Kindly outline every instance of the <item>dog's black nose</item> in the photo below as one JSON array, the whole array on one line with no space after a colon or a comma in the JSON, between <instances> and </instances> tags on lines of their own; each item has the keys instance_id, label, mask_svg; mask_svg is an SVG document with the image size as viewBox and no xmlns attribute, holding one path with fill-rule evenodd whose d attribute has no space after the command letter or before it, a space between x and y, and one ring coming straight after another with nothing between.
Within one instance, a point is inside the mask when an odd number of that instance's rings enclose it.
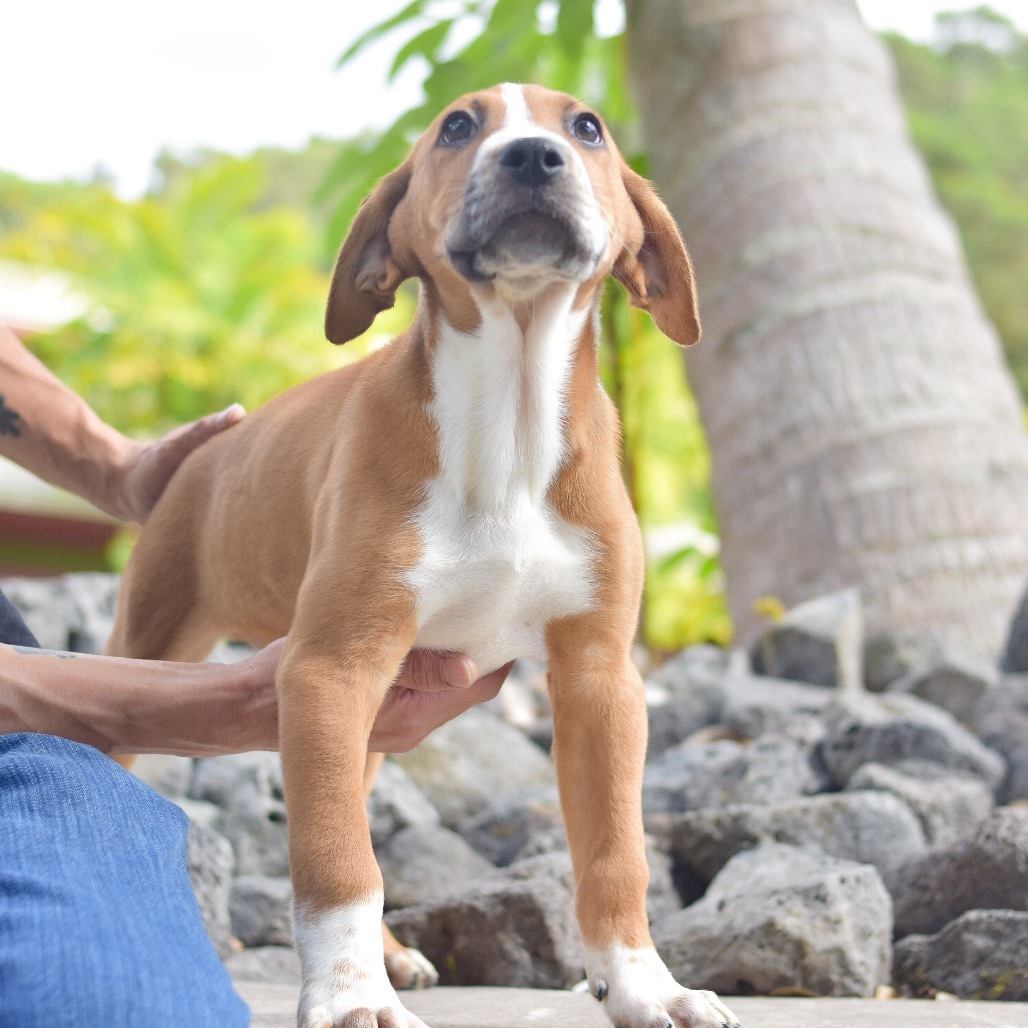
<instances>
[{"instance_id":1,"label":"dog's black nose","mask_svg":"<svg viewBox=\"0 0 1028 1028\"><path fill-rule=\"evenodd\" d=\"M553 143L541 138L523 138L510 143L502 152L499 159L500 166L518 183L530 187L538 187L551 180L564 170L566 163L563 155Z\"/></svg>"}]
</instances>

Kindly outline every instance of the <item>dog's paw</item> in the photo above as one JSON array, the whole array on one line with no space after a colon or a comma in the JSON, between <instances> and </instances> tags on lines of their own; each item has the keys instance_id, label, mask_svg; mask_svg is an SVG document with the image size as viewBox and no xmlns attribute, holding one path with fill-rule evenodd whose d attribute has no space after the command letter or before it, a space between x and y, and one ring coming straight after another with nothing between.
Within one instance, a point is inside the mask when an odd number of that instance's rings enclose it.
<instances>
[{"instance_id":1,"label":"dog's paw","mask_svg":"<svg viewBox=\"0 0 1028 1028\"><path fill-rule=\"evenodd\" d=\"M381 921L381 897L376 895L364 902L345 905L312 915L301 904L294 910L294 935L301 960L303 977L298 1014L298 1028L428 1028L423 1022L405 1009L387 975L383 949Z\"/></svg>"},{"instance_id":2,"label":"dog's paw","mask_svg":"<svg viewBox=\"0 0 1028 1028\"><path fill-rule=\"evenodd\" d=\"M432 987L438 984L439 976L437 971L430 961L417 949L410 947L401 947L396 950L385 954L385 965L389 980L393 987L398 990L413 990Z\"/></svg>"},{"instance_id":3,"label":"dog's paw","mask_svg":"<svg viewBox=\"0 0 1028 1028\"><path fill-rule=\"evenodd\" d=\"M305 985L301 993L298 1021L299 1028L427 1028L423 1021L405 1009L390 986L367 987L368 983L356 983L349 987L341 986L329 990Z\"/></svg>"},{"instance_id":4,"label":"dog's paw","mask_svg":"<svg viewBox=\"0 0 1028 1028\"><path fill-rule=\"evenodd\" d=\"M635 949L615 946L602 953L590 952L588 981L590 992L601 1002L616 1028L739 1028L739 1021L713 992L685 989L676 982L653 948Z\"/></svg>"}]
</instances>

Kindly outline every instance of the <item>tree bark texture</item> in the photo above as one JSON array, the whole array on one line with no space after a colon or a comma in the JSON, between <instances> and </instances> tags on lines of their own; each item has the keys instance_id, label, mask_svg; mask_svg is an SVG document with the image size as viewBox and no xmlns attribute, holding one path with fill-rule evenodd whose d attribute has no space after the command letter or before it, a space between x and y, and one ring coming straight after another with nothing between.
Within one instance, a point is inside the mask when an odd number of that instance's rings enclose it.
<instances>
[{"instance_id":1,"label":"tree bark texture","mask_svg":"<svg viewBox=\"0 0 1028 1028\"><path fill-rule=\"evenodd\" d=\"M768 595L790 605L840 587L861 588L870 632L889 628L937 635L983 652L998 653L1017 599L1028 581L1028 452L1020 401L996 336L977 301L954 226L936 199L923 164L908 136L888 53L861 21L853 0L628 0L629 65L653 176L680 225L695 261L705 337L687 356L687 370L712 452L712 491L718 509L729 600L738 640L745 643L759 626L753 602Z\"/></svg>"}]
</instances>

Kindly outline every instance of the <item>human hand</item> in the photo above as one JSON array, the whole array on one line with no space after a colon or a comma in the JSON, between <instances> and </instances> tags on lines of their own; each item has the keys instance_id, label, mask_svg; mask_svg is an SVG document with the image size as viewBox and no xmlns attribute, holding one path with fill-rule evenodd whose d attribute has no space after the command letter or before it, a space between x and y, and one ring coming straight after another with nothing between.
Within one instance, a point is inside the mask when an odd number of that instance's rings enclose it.
<instances>
[{"instance_id":1,"label":"human hand","mask_svg":"<svg viewBox=\"0 0 1028 1028\"><path fill-rule=\"evenodd\" d=\"M434 730L474 705L495 698L511 669L511 663L478 679L474 663L467 656L416 649L409 654L396 681L387 693L377 714L369 742L369 750L373 752L398 753L412 749Z\"/></svg>"},{"instance_id":2,"label":"human hand","mask_svg":"<svg viewBox=\"0 0 1028 1028\"><path fill-rule=\"evenodd\" d=\"M375 720L369 741L369 751L396 753L411 750L436 728L473 706L495 697L509 673L510 664L479 678L474 662L465 655L415 649L407 657L395 682L386 694ZM278 749L277 701L274 678L285 640L279 640L233 667L242 674L245 687L242 709L237 711L233 723L246 733L246 739L227 741L231 751L250 749Z\"/></svg>"},{"instance_id":3,"label":"human hand","mask_svg":"<svg viewBox=\"0 0 1028 1028\"><path fill-rule=\"evenodd\" d=\"M174 473L189 454L213 436L238 423L245 415L245 409L239 404L232 404L226 409L177 428L155 441L127 441L124 455L119 462L110 487L110 501L101 505L107 512L123 520L133 521L142 524L146 520Z\"/></svg>"}]
</instances>

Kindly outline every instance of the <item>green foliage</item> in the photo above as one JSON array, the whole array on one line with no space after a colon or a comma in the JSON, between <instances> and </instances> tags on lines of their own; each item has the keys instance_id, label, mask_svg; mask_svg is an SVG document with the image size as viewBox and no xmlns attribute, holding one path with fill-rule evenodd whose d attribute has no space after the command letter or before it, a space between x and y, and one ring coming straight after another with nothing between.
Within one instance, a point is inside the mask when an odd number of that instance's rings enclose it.
<instances>
[{"instance_id":1,"label":"green foliage","mask_svg":"<svg viewBox=\"0 0 1028 1028\"><path fill-rule=\"evenodd\" d=\"M694 402L683 375L680 350L655 328L647 315L631 308L621 288L609 281L603 305L603 348L601 352L601 379L620 409L625 440L624 471L640 522L647 531L648 565L643 602L642 623L645 643L655 651L672 652L691 642L704 641L728 644L732 631L725 604L723 578L717 552L716 521L709 493L709 454ZM664 536L671 536L671 547L655 545Z\"/></svg>"},{"instance_id":2,"label":"green foliage","mask_svg":"<svg viewBox=\"0 0 1028 1028\"><path fill-rule=\"evenodd\" d=\"M260 160L208 155L197 169L178 168L160 192L131 203L119 199L103 184L81 187L31 187L10 176L0 176L0 220L8 229L0 240L0 257L65 272L94 305L90 316L30 340L36 353L106 419L128 433L152 434L238 400L251 408L290 385L361 353L361 345L338 352L325 341L321 322L329 279L321 268L318 236L303 211L266 203L265 169Z\"/></svg>"},{"instance_id":3,"label":"green foliage","mask_svg":"<svg viewBox=\"0 0 1028 1028\"><path fill-rule=\"evenodd\" d=\"M289 150L278 147L264 147L255 151L246 161L260 167L262 187L246 214L282 208L307 214L317 232L331 212L325 202L317 202L316 197L329 169L340 153L340 142L314 136L302 150ZM166 193L180 180L187 180L206 165L222 161L222 154L203 148L186 158L165 152L156 159L156 171L161 184L160 193ZM334 257L342 237L341 233L331 239L318 262L327 268Z\"/></svg>"},{"instance_id":4,"label":"green foliage","mask_svg":"<svg viewBox=\"0 0 1028 1028\"><path fill-rule=\"evenodd\" d=\"M1011 366L1023 393L1028 395L1028 215L1028 39L1008 20L984 6L971 11L939 16L936 46L921 45L891 34L884 37L896 61L900 85L913 137L926 160L937 192L959 227L969 264L987 314L997 326Z\"/></svg>"}]
</instances>

